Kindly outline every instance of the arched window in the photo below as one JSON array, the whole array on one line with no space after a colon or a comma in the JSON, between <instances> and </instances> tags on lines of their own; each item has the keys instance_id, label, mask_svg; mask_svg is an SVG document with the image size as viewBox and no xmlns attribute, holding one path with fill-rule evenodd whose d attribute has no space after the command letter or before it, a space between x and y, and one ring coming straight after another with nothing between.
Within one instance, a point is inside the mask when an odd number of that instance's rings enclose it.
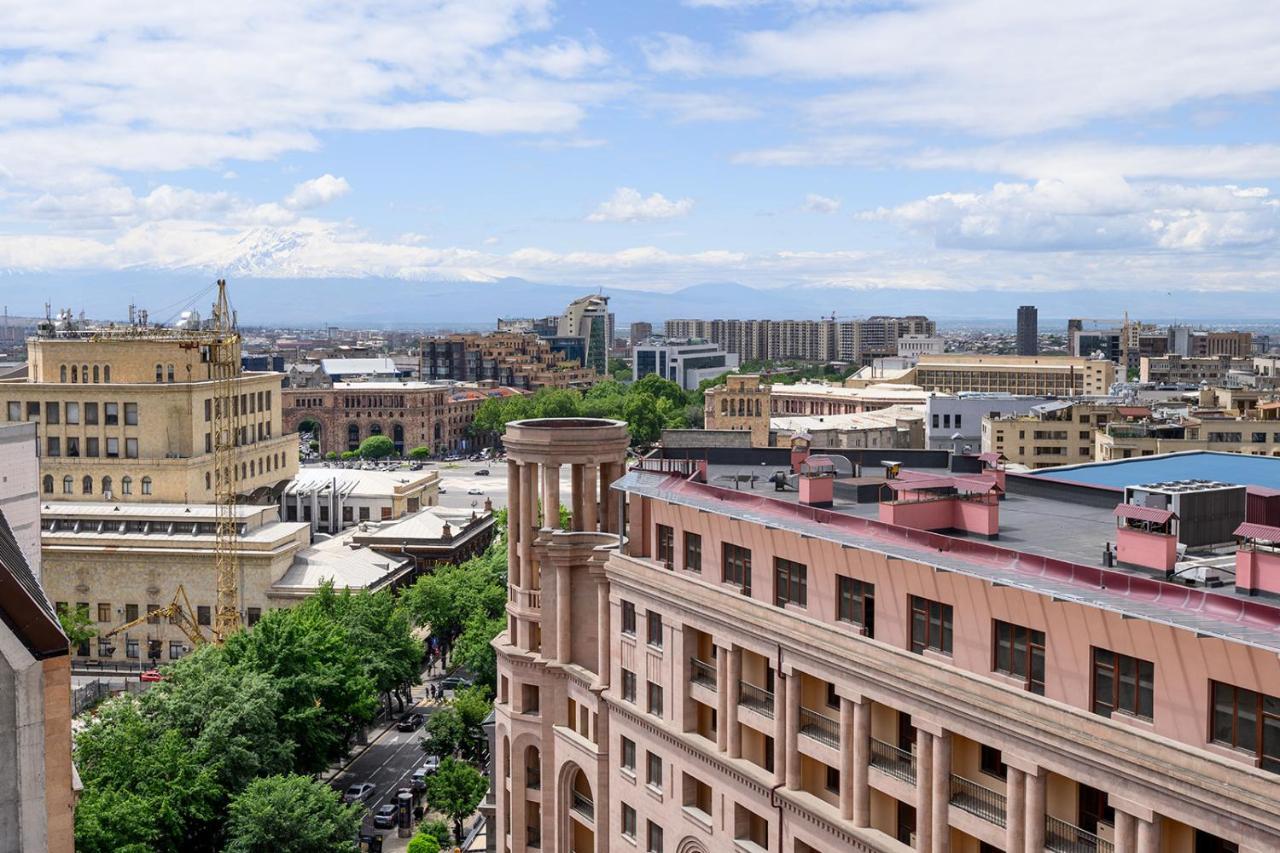
<instances>
[{"instance_id":1,"label":"arched window","mask_svg":"<svg viewBox=\"0 0 1280 853\"><path fill-rule=\"evenodd\" d=\"M67 366L64 364L60 366L60 383L67 383L68 373Z\"/></svg>"},{"instance_id":2,"label":"arched window","mask_svg":"<svg viewBox=\"0 0 1280 853\"><path fill-rule=\"evenodd\" d=\"M81 384L85 384L89 383L90 378L88 365L81 365Z\"/></svg>"},{"instance_id":3,"label":"arched window","mask_svg":"<svg viewBox=\"0 0 1280 853\"><path fill-rule=\"evenodd\" d=\"M103 476L101 483L101 491L104 496L110 496L112 492L112 478L109 476Z\"/></svg>"},{"instance_id":4,"label":"arched window","mask_svg":"<svg viewBox=\"0 0 1280 853\"><path fill-rule=\"evenodd\" d=\"M91 476L85 475L82 479L82 493L88 495L93 493L93 480Z\"/></svg>"},{"instance_id":5,"label":"arched window","mask_svg":"<svg viewBox=\"0 0 1280 853\"><path fill-rule=\"evenodd\" d=\"M111 373L109 365L103 365L103 382L109 384L111 381Z\"/></svg>"},{"instance_id":6,"label":"arched window","mask_svg":"<svg viewBox=\"0 0 1280 853\"><path fill-rule=\"evenodd\" d=\"M249 476L252 477L256 476L256 470L255 472L256 464L256 460L251 460L249 464Z\"/></svg>"},{"instance_id":7,"label":"arched window","mask_svg":"<svg viewBox=\"0 0 1280 853\"><path fill-rule=\"evenodd\" d=\"M163 365L159 364L155 364L155 382L159 383L163 382Z\"/></svg>"},{"instance_id":8,"label":"arched window","mask_svg":"<svg viewBox=\"0 0 1280 853\"><path fill-rule=\"evenodd\" d=\"M206 490L210 490L212 486L212 480L210 472L205 472L205 478Z\"/></svg>"},{"instance_id":9,"label":"arched window","mask_svg":"<svg viewBox=\"0 0 1280 853\"><path fill-rule=\"evenodd\" d=\"M168 364L167 369L167 381L172 384L175 380L175 368L173 364Z\"/></svg>"},{"instance_id":10,"label":"arched window","mask_svg":"<svg viewBox=\"0 0 1280 853\"><path fill-rule=\"evenodd\" d=\"M63 479L63 493L68 495L73 494L73 479L71 475L66 475Z\"/></svg>"},{"instance_id":11,"label":"arched window","mask_svg":"<svg viewBox=\"0 0 1280 853\"><path fill-rule=\"evenodd\" d=\"M78 383L78 370L76 366L72 364L71 369L71 383Z\"/></svg>"},{"instance_id":12,"label":"arched window","mask_svg":"<svg viewBox=\"0 0 1280 853\"><path fill-rule=\"evenodd\" d=\"M143 495L152 495L152 481L150 477L143 477L141 481L141 490Z\"/></svg>"},{"instance_id":13,"label":"arched window","mask_svg":"<svg viewBox=\"0 0 1280 853\"><path fill-rule=\"evenodd\" d=\"M46 494L52 494L54 491L54 478L50 475L45 475L43 478L43 492Z\"/></svg>"},{"instance_id":14,"label":"arched window","mask_svg":"<svg viewBox=\"0 0 1280 853\"><path fill-rule=\"evenodd\" d=\"M92 369L93 381L94 385L100 382L100 369L98 365L94 365Z\"/></svg>"},{"instance_id":15,"label":"arched window","mask_svg":"<svg viewBox=\"0 0 1280 853\"><path fill-rule=\"evenodd\" d=\"M348 425L348 450L356 450L360 442L360 433L358 424L353 423Z\"/></svg>"},{"instance_id":16,"label":"arched window","mask_svg":"<svg viewBox=\"0 0 1280 853\"><path fill-rule=\"evenodd\" d=\"M122 495L132 495L132 479L129 475L122 476L121 485L121 491Z\"/></svg>"}]
</instances>

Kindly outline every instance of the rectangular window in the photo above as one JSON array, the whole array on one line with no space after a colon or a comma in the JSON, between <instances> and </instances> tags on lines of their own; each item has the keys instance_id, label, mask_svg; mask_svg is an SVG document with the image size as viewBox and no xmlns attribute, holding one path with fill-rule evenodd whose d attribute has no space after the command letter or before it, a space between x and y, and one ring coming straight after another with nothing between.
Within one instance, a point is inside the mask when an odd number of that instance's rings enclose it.
<instances>
[{"instance_id":1,"label":"rectangular window","mask_svg":"<svg viewBox=\"0 0 1280 853\"><path fill-rule=\"evenodd\" d=\"M1151 662L1095 647L1093 651L1093 712L1108 718L1115 712L1125 713L1149 720L1153 719L1154 666Z\"/></svg>"},{"instance_id":2,"label":"rectangular window","mask_svg":"<svg viewBox=\"0 0 1280 853\"><path fill-rule=\"evenodd\" d=\"M722 547L722 581L737 585L746 596L751 594L751 553L749 549L728 543L724 543Z\"/></svg>"},{"instance_id":3,"label":"rectangular window","mask_svg":"<svg viewBox=\"0 0 1280 853\"><path fill-rule=\"evenodd\" d=\"M663 690L662 686L653 682L647 682L647 703L648 713L661 717L663 713Z\"/></svg>"},{"instance_id":4,"label":"rectangular window","mask_svg":"<svg viewBox=\"0 0 1280 853\"><path fill-rule=\"evenodd\" d=\"M622 803L621 808L621 834L627 838L634 840L636 835L636 831L637 817L635 809L626 803Z\"/></svg>"},{"instance_id":5,"label":"rectangular window","mask_svg":"<svg viewBox=\"0 0 1280 853\"><path fill-rule=\"evenodd\" d=\"M781 558L775 558L775 605L784 606L789 603L807 606L807 567L803 564Z\"/></svg>"},{"instance_id":6,"label":"rectangular window","mask_svg":"<svg viewBox=\"0 0 1280 853\"><path fill-rule=\"evenodd\" d=\"M28 401L26 405L26 416L27 420L40 419L41 405L39 401Z\"/></svg>"},{"instance_id":7,"label":"rectangular window","mask_svg":"<svg viewBox=\"0 0 1280 853\"><path fill-rule=\"evenodd\" d=\"M663 853L663 829L652 821L647 821L647 853Z\"/></svg>"},{"instance_id":8,"label":"rectangular window","mask_svg":"<svg viewBox=\"0 0 1280 853\"><path fill-rule=\"evenodd\" d=\"M138 403L127 402L124 404L125 410L125 425L134 426L138 425Z\"/></svg>"},{"instance_id":9,"label":"rectangular window","mask_svg":"<svg viewBox=\"0 0 1280 853\"><path fill-rule=\"evenodd\" d=\"M89 402L84 404L84 421L86 425L98 425L99 421L99 405L95 402Z\"/></svg>"},{"instance_id":10,"label":"rectangular window","mask_svg":"<svg viewBox=\"0 0 1280 853\"><path fill-rule=\"evenodd\" d=\"M125 438L125 454L126 458L138 458L138 438Z\"/></svg>"},{"instance_id":11,"label":"rectangular window","mask_svg":"<svg viewBox=\"0 0 1280 853\"><path fill-rule=\"evenodd\" d=\"M910 596L910 606L912 618L911 629L911 650L916 653L921 653L927 648L947 654L952 652L952 606L917 596Z\"/></svg>"},{"instance_id":12,"label":"rectangular window","mask_svg":"<svg viewBox=\"0 0 1280 853\"><path fill-rule=\"evenodd\" d=\"M67 437L66 455L69 457L80 457L80 449L79 440L76 436Z\"/></svg>"},{"instance_id":13,"label":"rectangular window","mask_svg":"<svg viewBox=\"0 0 1280 853\"><path fill-rule=\"evenodd\" d=\"M108 437L106 440L106 456L109 458L115 458L119 457L119 438Z\"/></svg>"},{"instance_id":14,"label":"rectangular window","mask_svg":"<svg viewBox=\"0 0 1280 853\"><path fill-rule=\"evenodd\" d=\"M663 647L663 626L661 614L649 610L646 615L647 631L647 643L651 646L659 648Z\"/></svg>"},{"instance_id":15,"label":"rectangular window","mask_svg":"<svg viewBox=\"0 0 1280 853\"><path fill-rule=\"evenodd\" d=\"M838 769L828 765L826 768L826 781L825 783L827 791L834 793L839 793L840 789L840 774Z\"/></svg>"},{"instance_id":16,"label":"rectangular window","mask_svg":"<svg viewBox=\"0 0 1280 853\"><path fill-rule=\"evenodd\" d=\"M686 532L684 535L684 568L690 571L701 572L702 565L701 560L702 547L700 535Z\"/></svg>"},{"instance_id":17,"label":"rectangular window","mask_svg":"<svg viewBox=\"0 0 1280 853\"><path fill-rule=\"evenodd\" d=\"M634 603L629 601L623 600L621 603L621 632L626 635L634 636L636 633L636 609Z\"/></svg>"},{"instance_id":18,"label":"rectangular window","mask_svg":"<svg viewBox=\"0 0 1280 853\"><path fill-rule=\"evenodd\" d=\"M203 403L204 407L204 422L211 422L212 418L212 398L206 398Z\"/></svg>"},{"instance_id":19,"label":"rectangular window","mask_svg":"<svg viewBox=\"0 0 1280 853\"><path fill-rule=\"evenodd\" d=\"M139 615L138 604L126 604L125 609L125 622L131 622L137 619Z\"/></svg>"},{"instance_id":20,"label":"rectangular window","mask_svg":"<svg viewBox=\"0 0 1280 853\"><path fill-rule=\"evenodd\" d=\"M636 768L636 746L635 742L624 736L620 738L621 750L621 767L634 773Z\"/></svg>"},{"instance_id":21,"label":"rectangular window","mask_svg":"<svg viewBox=\"0 0 1280 853\"><path fill-rule=\"evenodd\" d=\"M983 773L1002 779L1007 778L1007 767L1002 759L1001 750L982 744L980 751L980 768Z\"/></svg>"},{"instance_id":22,"label":"rectangular window","mask_svg":"<svg viewBox=\"0 0 1280 853\"><path fill-rule=\"evenodd\" d=\"M657 790L661 791L663 787L663 766L661 758L654 753L648 752L646 758L646 783Z\"/></svg>"},{"instance_id":23,"label":"rectangular window","mask_svg":"<svg viewBox=\"0 0 1280 853\"><path fill-rule=\"evenodd\" d=\"M45 420L46 424L56 424L60 423L60 414L59 403L55 402L45 402Z\"/></svg>"},{"instance_id":24,"label":"rectangular window","mask_svg":"<svg viewBox=\"0 0 1280 853\"><path fill-rule=\"evenodd\" d=\"M863 635L869 637L874 637L874 584L843 576L837 576L838 584L838 602L837 619L861 626Z\"/></svg>"},{"instance_id":25,"label":"rectangular window","mask_svg":"<svg viewBox=\"0 0 1280 853\"><path fill-rule=\"evenodd\" d=\"M674 533L672 528L666 525L658 524L656 528L657 550L657 559L665 565L672 565L674 562Z\"/></svg>"},{"instance_id":26,"label":"rectangular window","mask_svg":"<svg viewBox=\"0 0 1280 853\"><path fill-rule=\"evenodd\" d=\"M100 456L100 440L96 437L88 437L85 441L85 456L95 458Z\"/></svg>"},{"instance_id":27,"label":"rectangular window","mask_svg":"<svg viewBox=\"0 0 1280 853\"><path fill-rule=\"evenodd\" d=\"M1212 708L1210 739L1214 742L1250 753L1258 766L1267 771L1280 773L1280 698L1217 681L1211 682Z\"/></svg>"},{"instance_id":28,"label":"rectangular window","mask_svg":"<svg viewBox=\"0 0 1280 853\"><path fill-rule=\"evenodd\" d=\"M65 423L69 425L79 425L80 421L80 407L78 402L67 402L65 405Z\"/></svg>"},{"instance_id":29,"label":"rectangular window","mask_svg":"<svg viewBox=\"0 0 1280 853\"><path fill-rule=\"evenodd\" d=\"M256 607L251 607L246 609L246 624L250 627L254 626L261 618L261 609Z\"/></svg>"},{"instance_id":30,"label":"rectangular window","mask_svg":"<svg viewBox=\"0 0 1280 853\"><path fill-rule=\"evenodd\" d=\"M1040 631L997 620L994 625L993 671L1022 678L1027 690L1040 695L1044 695L1045 651L1045 634Z\"/></svg>"},{"instance_id":31,"label":"rectangular window","mask_svg":"<svg viewBox=\"0 0 1280 853\"><path fill-rule=\"evenodd\" d=\"M61 442L59 437L51 436L46 439L46 456L51 457L57 457L61 455Z\"/></svg>"},{"instance_id":32,"label":"rectangular window","mask_svg":"<svg viewBox=\"0 0 1280 853\"><path fill-rule=\"evenodd\" d=\"M147 618L147 623L153 625L159 624L159 616L150 615L159 609L159 604L149 603L146 607L146 612L149 614Z\"/></svg>"},{"instance_id":33,"label":"rectangular window","mask_svg":"<svg viewBox=\"0 0 1280 853\"><path fill-rule=\"evenodd\" d=\"M97 606L97 621L103 623L107 623L111 622L111 605L108 603L99 603Z\"/></svg>"},{"instance_id":34,"label":"rectangular window","mask_svg":"<svg viewBox=\"0 0 1280 853\"><path fill-rule=\"evenodd\" d=\"M211 625L211 611L209 606L197 606L197 623L202 626L207 626Z\"/></svg>"},{"instance_id":35,"label":"rectangular window","mask_svg":"<svg viewBox=\"0 0 1280 853\"><path fill-rule=\"evenodd\" d=\"M8 401L8 421L18 421L22 420L21 405L21 401Z\"/></svg>"},{"instance_id":36,"label":"rectangular window","mask_svg":"<svg viewBox=\"0 0 1280 853\"><path fill-rule=\"evenodd\" d=\"M635 673L624 668L622 671L622 696L624 700L634 704L636 701L636 677Z\"/></svg>"},{"instance_id":37,"label":"rectangular window","mask_svg":"<svg viewBox=\"0 0 1280 853\"><path fill-rule=\"evenodd\" d=\"M126 637L126 657L132 659L137 659L139 656L139 642L137 639Z\"/></svg>"},{"instance_id":38,"label":"rectangular window","mask_svg":"<svg viewBox=\"0 0 1280 853\"><path fill-rule=\"evenodd\" d=\"M110 426L118 425L119 421L119 403L109 402L104 404L104 424Z\"/></svg>"}]
</instances>

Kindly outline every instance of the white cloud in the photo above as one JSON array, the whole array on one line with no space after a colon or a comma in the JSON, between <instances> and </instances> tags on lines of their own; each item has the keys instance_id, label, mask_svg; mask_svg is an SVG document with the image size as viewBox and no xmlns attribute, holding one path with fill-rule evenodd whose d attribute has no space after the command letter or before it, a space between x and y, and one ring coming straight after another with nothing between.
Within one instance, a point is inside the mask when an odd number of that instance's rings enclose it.
<instances>
[{"instance_id":1,"label":"white cloud","mask_svg":"<svg viewBox=\"0 0 1280 853\"><path fill-rule=\"evenodd\" d=\"M710 70L713 62L711 50L708 46L681 34L667 33L660 33L655 36L642 41L640 47L649 69L655 72L695 76Z\"/></svg>"},{"instance_id":2,"label":"white cloud","mask_svg":"<svg viewBox=\"0 0 1280 853\"><path fill-rule=\"evenodd\" d=\"M941 249L1064 251L1113 249L1178 251L1241 248L1275 244L1280 238L1280 206L1264 187L1196 186L1152 183L1130 183L1122 179L1094 176L1067 181L1050 178L1033 183L999 183L986 193L942 193L891 208L883 208L863 214L865 218L888 221L927 236Z\"/></svg>"},{"instance_id":3,"label":"white cloud","mask_svg":"<svg viewBox=\"0 0 1280 853\"><path fill-rule=\"evenodd\" d=\"M815 121L844 126L911 124L961 129L981 136L1000 137L1077 126L1098 118L1130 118L1216 97L1249 97L1280 87L1280 17L1270 5L1249 0L1225 0L1209 5L1193 0L1088 0L1058 4L1010 3L1005 0L940 0L904 6L888 4L845 15L830 12L801 18L789 26L744 33L735 48L714 59L703 53L696 70L827 82L844 88L810 100L806 111ZM672 55L690 55L686 46Z\"/></svg>"},{"instance_id":4,"label":"white cloud","mask_svg":"<svg viewBox=\"0 0 1280 853\"><path fill-rule=\"evenodd\" d=\"M823 214L831 214L835 213L840 209L841 203L838 199L836 199L817 194L810 193L805 197L804 208L806 211Z\"/></svg>"},{"instance_id":5,"label":"white cloud","mask_svg":"<svg viewBox=\"0 0 1280 853\"><path fill-rule=\"evenodd\" d=\"M821 139L799 144L740 152L732 156L731 162L741 165L794 167L799 166L871 165L886 161L888 150L902 143L891 137L879 135L848 135Z\"/></svg>"},{"instance_id":6,"label":"white cloud","mask_svg":"<svg viewBox=\"0 0 1280 853\"><path fill-rule=\"evenodd\" d=\"M346 179L326 173L320 177L297 184L292 191L284 200L284 205L293 210L306 210L321 206L346 195L350 190L350 186Z\"/></svg>"},{"instance_id":7,"label":"white cloud","mask_svg":"<svg viewBox=\"0 0 1280 853\"><path fill-rule=\"evenodd\" d=\"M692 210L694 203L693 199L687 198L671 201L658 192L645 197L636 189L627 187L619 187L614 193L612 197L601 203L587 218L587 222L636 222L671 219L687 215Z\"/></svg>"},{"instance_id":8,"label":"white cloud","mask_svg":"<svg viewBox=\"0 0 1280 853\"><path fill-rule=\"evenodd\" d=\"M743 121L760 117L762 113L760 109L743 101L741 97L706 93L662 93L649 96L647 100L650 105L659 110L670 113L677 123L714 122L726 122Z\"/></svg>"}]
</instances>

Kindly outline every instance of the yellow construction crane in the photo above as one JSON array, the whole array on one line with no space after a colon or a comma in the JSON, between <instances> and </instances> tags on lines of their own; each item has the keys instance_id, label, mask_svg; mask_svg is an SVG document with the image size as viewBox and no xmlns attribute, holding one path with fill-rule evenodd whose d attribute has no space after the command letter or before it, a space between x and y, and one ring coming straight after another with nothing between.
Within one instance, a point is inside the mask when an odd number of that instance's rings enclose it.
<instances>
[{"instance_id":1,"label":"yellow construction crane","mask_svg":"<svg viewBox=\"0 0 1280 853\"><path fill-rule=\"evenodd\" d=\"M192 615L194 611L191 606L183 586L179 585L173 599L169 605L156 609L123 624L102 635L101 639L106 640L150 620L169 619L172 624L176 624L192 644L194 649L207 641Z\"/></svg>"}]
</instances>

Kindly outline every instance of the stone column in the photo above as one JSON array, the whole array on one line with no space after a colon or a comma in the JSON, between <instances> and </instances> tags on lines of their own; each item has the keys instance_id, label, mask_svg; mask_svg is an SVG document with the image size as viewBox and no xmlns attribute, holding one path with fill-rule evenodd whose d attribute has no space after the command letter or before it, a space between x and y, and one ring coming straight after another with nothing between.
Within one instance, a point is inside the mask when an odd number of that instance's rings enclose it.
<instances>
[{"instance_id":1,"label":"stone column","mask_svg":"<svg viewBox=\"0 0 1280 853\"><path fill-rule=\"evenodd\" d=\"M570 505L571 519L571 531L584 531L583 521L585 497L583 491L583 465L579 463L570 464L570 483L571 501Z\"/></svg>"},{"instance_id":2,"label":"stone column","mask_svg":"<svg viewBox=\"0 0 1280 853\"><path fill-rule=\"evenodd\" d=\"M1044 849L1046 804L1046 770L1038 767L1036 773L1026 772L1025 813L1025 848L1028 853L1039 853Z\"/></svg>"},{"instance_id":3,"label":"stone column","mask_svg":"<svg viewBox=\"0 0 1280 853\"><path fill-rule=\"evenodd\" d=\"M1160 846L1160 815L1153 815L1152 820L1137 819L1136 848L1136 853L1158 853Z\"/></svg>"},{"instance_id":4,"label":"stone column","mask_svg":"<svg viewBox=\"0 0 1280 853\"><path fill-rule=\"evenodd\" d=\"M870 788L868 776L870 764L871 732L871 702L864 697L854 705L853 777L853 819L856 826L867 828L870 824Z\"/></svg>"},{"instance_id":5,"label":"stone column","mask_svg":"<svg viewBox=\"0 0 1280 853\"><path fill-rule=\"evenodd\" d=\"M851 821L854 815L854 729L854 702L848 698L841 696L839 714L839 743L840 763L839 767L840 779L839 801L842 820Z\"/></svg>"},{"instance_id":6,"label":"stone column","mask_svg":"<svg viewBox=\"0 0 1280 853\"><path fill-rule=\"evenodd\" d=\"M571 601L570 566L564 562L556 562L556 608L555 619L556 641L556 661L566 665L571 659Z\"/></svg>"},{"instance_id":7,"label":"stone column","mask_svg":"<svg viewBox=\"0 0 1280 853\"><path fill-rule=\"evenodd\" d=\"M933 736L932 813L933 830L932 835L932 853L949 853L950 847L949 807L951 782L951 736L949 732L944 731L939 735Z\"/></svg>"},{"instance_id":8,"label":"stone column","mask_svg":"<svg viewBox=\"0 0 1280 853\"><path fill-rule=\"evenodd\" d=\"M727 699L727 712L723 722L728 730L727 748L730 758L739 758L741 754L741 734L738 721L739 685L741 677L741 649L735 645L728 652L727 688L725 692Z\"/></svg>"},{"instance_id":9,"label":"stone column","mask_svg":"<svg viewBox=\"0 0 1280 853\"><path fill-rule=\"evenodd\" d=\"M729 694L728 677L730 652L727 648L719 647L716 656L717 712L717 729L716 733L717 749L722 752L726 752L728 748L729 712Z\"/></svg>"},{"instance_id":10,"label":"stone column","mask_svg":"<svg viewBox=\"0 0 1280 853\"><path fill-rule=\"evenodd\" d=\"M560 486L560 464L543 463L542 527L555 529L559 526Z\"/></svg>"},{"instance_id":11,"label":"stone column","mask_svg":"<svg viewBox=\"0 0 1280 853\"><path fill-rule=\"evenodd\" d=\"M785 687L787 712L785 724L786 742L786 784L789 789L796 790L801 786L800 769L800 755L798 747L798 740L801 692L799 675L795 673L784 678L780 671L775 684Z\"/></svg>"},{"instance_id":12,"label":"stone column","mask_svg":"<svg viewBox=\"0 0 1280 853\"><path fill-rule=\"evenodd\" d=\"M773 745L774 784L789 784L790 761L789 720L789 696L793 692L788 680L779 672L775 679L774 702L773 706L774 716Z\"/></svg>"},{"instance_id":13,"label":"stone column","mask_svg":"<svg viewBox=\"0 0 1280 853\"><path fill-rule=\"evenodd\" d=\"M583 475L583 489L584 511L583 526L585 530L595 532L598 528L598 484L597 480L598 474L598 466L594 463L590 463L584 466Z\"/></svg>"},{"instance_id":14,"label":"stone column","mask_svg":"<svg viewBox=\"0 0 1280 853\"><path fill-rule=\"evenodd\" d=\"M523 462L520 466L519 489L520 531L518 548L520 559L519 584L527 590L532 584L532 543L535 537L536 523L536 511L535 464Z\"/></svg>"},{"instance_id":15,"label":"stone column","mask_svg":"<svg viewBox=\"0 0 1280 853\"><path fill-rule=\"evenodd\" d=\"M597 647L596 686L603 689L608 687L610 683L611 663L610 657L611 643L611 612L609 596L609 585L604 576L597 578Z\"/></svg>"},{"instance_id":16,"label":"stone column","mask_svg":"<svg viewBox=\"0 0 1280 853\"><path fill-rule=\"evenodd\" d=\"M916 790L916 850L922 853L929 853L933 850L932 841L933 830L932 809L933 773L933 735L922 729L917 729Z\"/></svg>"},{"instance_id":17,"label":"stone column","mask_svg":"<svg viewBox=\"0 0 1280 853\"><path fill-rule=\"evenodd\" d=\"M1134 816L1116 808L1115 813L1115 826L1114 849L1115 853L1135 853L1137 838L1137 820Z\"/></svg>"},{"instance_id":18,"label":"stone column","mask_svg":"<svg viewBox=\"0 0 1280 853\"><path fill-rule=\"evenodd\" d=\"M604 473L600 483L601 495L601 513L604 517L607 529L612 532L619 532L621 528L621 496L612 492L610 487L613 482L621 477L624 472L625 463L619 462L611 462L604 465Z\"/></svg>"},{"instance_id":19,"label":"stone column","mask_svg":"<svg viewBox=\"0 0 1280 853\"><path fill-rule=\"evenodd\" d=\"M521 530L520 489L520 464L514 460L509 459L507 463L508 473L508 512L507 516L508 526L507 532L508 540L507 558L509 579L513 585L518 587L520 583L518 542Z\"/></svg>"},{"instance_id":20,"label":"stone column","mask_svg":"<svg viewBox=\"0 0 1280 853\"><path fill-rule=\"evenodd\" d=\"M1025 837L1025 808L1026 776L1022 770L1012 767L1007 768L1006 819L1006 853L1024 853Z\"/></svg>"},{"instance_id":21,"label":"stone column","mask_svg":"<svg viewBox=\"0 0 1280 853\"><path fill-rule=\"evenodd\" d=\"M526 768L526 760L525 749L511 749L511 759L512 775L510 781L511 793L502 795L510 798L510 829L512 850L527 850L527 841L526 834L527 822L525 788ZM501 810L502 804L501 799L497 807Z\"/></svg>"}]
</instances>

